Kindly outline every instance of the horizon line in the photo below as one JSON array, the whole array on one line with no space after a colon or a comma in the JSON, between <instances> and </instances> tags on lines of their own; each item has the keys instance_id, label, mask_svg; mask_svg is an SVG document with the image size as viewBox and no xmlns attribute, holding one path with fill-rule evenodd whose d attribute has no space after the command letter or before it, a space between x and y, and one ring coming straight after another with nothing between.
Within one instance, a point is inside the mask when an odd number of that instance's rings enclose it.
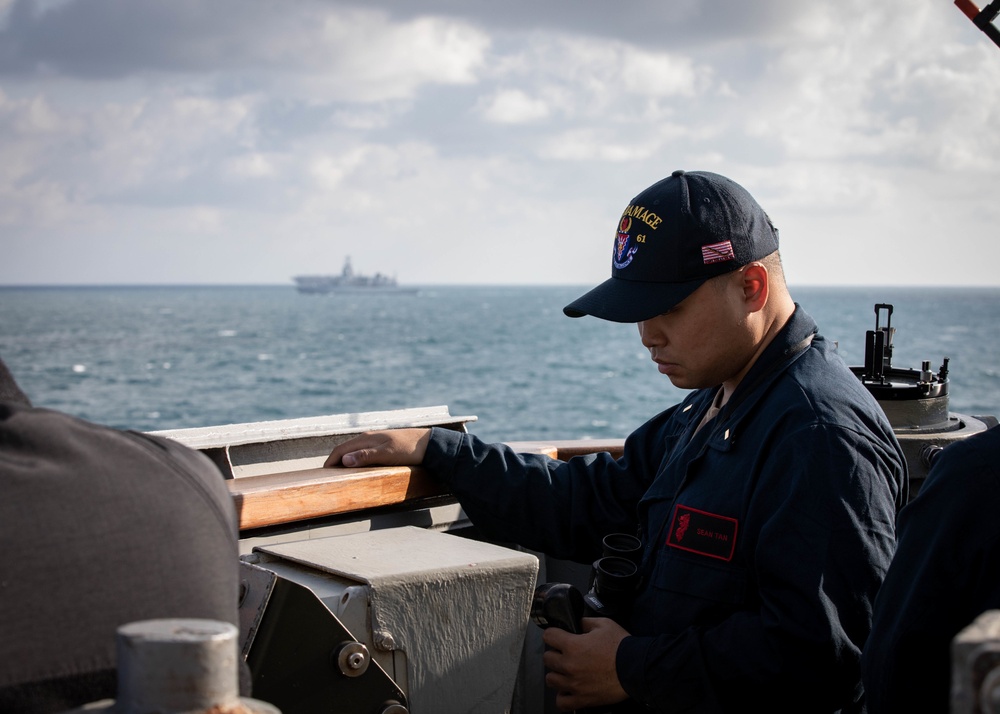
<instances>
[{"instance_id":1,"label":"horizon line","mask_svg":"<svg viewBox=\"0 0 1000 714\"><path fill-rule=\"evenodd\" d=\"M84 283L0 283L0 289L86 289L119 288L139 289L146 288L286 288L292 290L297 290L295 284L274 282L226 283L202 282ZM952 283L930 284L902 283L895 284L877 283L838 284L832 283L789 283L789 290L809 288L855 289L1000 289L1000 284L956 284ZM400 284L398 288L411 289L498 287L560 287L589 289L594 283L498 283L416 283ZM373 289L372 293L379 293L379 289Z\"/></svg>"}]
</instances>

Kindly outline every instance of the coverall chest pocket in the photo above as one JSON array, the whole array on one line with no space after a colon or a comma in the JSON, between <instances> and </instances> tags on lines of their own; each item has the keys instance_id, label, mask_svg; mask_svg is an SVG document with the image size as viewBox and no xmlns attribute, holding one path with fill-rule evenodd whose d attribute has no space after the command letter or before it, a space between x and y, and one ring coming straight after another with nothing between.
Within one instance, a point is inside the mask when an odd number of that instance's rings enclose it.
<instances>
[{"instance_id":1,"label":"coverall chest pocket","mask_svg":"<svg viewBox=\"0 0 1000 714\"><path fill-rule=\"evenodd\" d=\"M742 566L721 562L705 556L681 552L665 546L658 555L657 562L650 579L650 587L647 591L654 601L647 610L659 621L658 631L677 631L688 626L704 623L717 622L719 618L745 607L747 596L747 574Z\"/></svg>"}]
</instances>

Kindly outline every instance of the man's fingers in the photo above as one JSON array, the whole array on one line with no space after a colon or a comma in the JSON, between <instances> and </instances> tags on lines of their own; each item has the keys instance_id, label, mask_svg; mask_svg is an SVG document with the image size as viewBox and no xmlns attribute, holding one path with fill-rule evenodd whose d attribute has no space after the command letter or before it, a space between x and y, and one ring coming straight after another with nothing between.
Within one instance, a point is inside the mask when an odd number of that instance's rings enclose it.
<instances>
[{"instance_id":1,"label":"man's fingers","mask_svg":"<svg viewBox=\"0 0 1000 714\"><path fill-rule=\"evenodd\" d=\"M546 675L546 685L558 692L557 705L560 710L572 710L623 701L627 696L618 679L616 669L616 656L620 642L629 634L619 625L608 618L583 618L585 633L577 635L550 626L543 631L543 640L547 647L543 654L543 661L548 671Z\"/></svg>"},{"instance_id":2,"label":"man's fingers","mask_svg":"<svg viewBox=\"0 0 1000 714\"><path fill-rule=\"evenodd\" d=\"M411 465L418 464L422 461L430 435L430 429L413 428L376 432L367 432L351 438L335 447L324 463L324 467L335 467L341 465L348 467L356 467L382 465Z\"/></svg>"},{"instance_id":3,"label":"man's fingers","mask_svg":"<svg viewBox=\"0 0 1000 714\"><path fill-rule=\"evenodd\" d=\"M367 458L370 458L370 450L358 450L343 454L339 462L346 467L359 467L364 466Z\"/></svg>"},{"instance_id":4,"label":"man's fingers","mask_svg":"<svg viewBox=\"0 0 1000 714\"><path fill-rule=\"evenodd\" d=\"M549 627L543 630L542 636L544 644L556 650L562 650L571 634L564 630L558 627Z\"/></svg>"},{"instance_id":5,"label":"man's fingers","mask_svg":"<svg viewBox=\"0 0 1000 714\"><path fill-rule=\"evenodd\" d=\"M324 463L324 467L334 467L342 464L346 467L357 467L362 466L369 462L375 452L371 447L375 435L365 433L347 440L334 448Z\"/></svg>"},{"instance_id":6,"label":"man's fingers","mask_svg":"<svg viewBox=\"0 0 1000 714\"><path fill-rule=\"evenodd\" d=\"M338 454L335 449L326 459L323 465L324 468L328 468L335 467L342 464L342 455Z\"/></svg>"},{"instance_id":7,"label":"man's fingers","mask_svg":"<svg viewBox=\"0 0 1000 714\"><path fill-rule=\"evenodd\" d=\"M359 450L344 454L341 459L341 463L346 467L356 467L363 466L366 458L370 455L368 450Z\"/></svg>"},{"instance_id":8,"label":"man's fingers","mask_svg":"<svg viewBox=\"0 0 1000 714\"><path fill-rule=\"evenodd\" d=\"M341 464L346 467L357 467L364 466L372 457L374 451L359 444L354 443L350 443L343 447L339 447L331 453L327 460L326 466L333 466Z\"/></svg>"},{"instance_id":9,"label":"man's fingers","mask_svg":"<svg viewBox=\"0 0 1000 714\"><path fill-rule=\"evenodd\" d=\"M556 707L559 711L568 712L572 712L578 709L575 698L571 693L558 691L556 695Z\"/></svg>"},{"instance_id":10,"label":"man's fingers","mask_svg":"<svg viewBox=\"0 0 1000 714\"><path fill-rule=\"evenodd\" d=\"M547 649L543 653L542 659L544 667L549 671L558 674L564 674L561 670L561 653L555 650Z\"/></svg>"}]
</instances>

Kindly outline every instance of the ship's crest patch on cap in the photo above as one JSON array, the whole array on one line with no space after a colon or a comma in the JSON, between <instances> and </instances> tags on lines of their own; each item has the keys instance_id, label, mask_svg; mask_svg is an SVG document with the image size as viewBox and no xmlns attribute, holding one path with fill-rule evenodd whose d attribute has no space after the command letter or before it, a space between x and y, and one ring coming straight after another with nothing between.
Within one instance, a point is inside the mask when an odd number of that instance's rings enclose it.
<instances>
[{"instance_id":1,"label":"ship's crest patch on cap","mask_svg":"<svg viewBox=\"0 0 1000 714\"><path fill-rule=\"evenodd\" d=\"M632 224L632 218L628 216L623 216L620 222L616 236L615 251L613 262L614 269L622 269L630 264L638 248L638 245L630 245L631 241L629 232Z\"/></svg>"}]
</instances>

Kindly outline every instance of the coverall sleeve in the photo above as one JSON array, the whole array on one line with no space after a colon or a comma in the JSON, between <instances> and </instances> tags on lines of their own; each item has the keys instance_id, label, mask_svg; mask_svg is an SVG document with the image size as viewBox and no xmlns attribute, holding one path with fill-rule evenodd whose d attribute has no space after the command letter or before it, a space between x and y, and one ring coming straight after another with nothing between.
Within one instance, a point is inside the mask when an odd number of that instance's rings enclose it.
<instances>
[{"instance_id":1,"label":"coverall sleeve","mask_svg":"<svg viewBox=\"0 0 1000 714\"><path fill-rule=\"evenodd\" d=\"M601 539L611 532L636 532L636 506L656 468L642 455L648 435L644 429L627 438L623 456L616 460L606 453L592 454L561 461L542 455L517 453L504 445L488 444L471 435L435 427L423 464L448 486L475 525L491 538L511 542L564 559L587 563L599 554Z\"/></svg>"}]
</instances>

